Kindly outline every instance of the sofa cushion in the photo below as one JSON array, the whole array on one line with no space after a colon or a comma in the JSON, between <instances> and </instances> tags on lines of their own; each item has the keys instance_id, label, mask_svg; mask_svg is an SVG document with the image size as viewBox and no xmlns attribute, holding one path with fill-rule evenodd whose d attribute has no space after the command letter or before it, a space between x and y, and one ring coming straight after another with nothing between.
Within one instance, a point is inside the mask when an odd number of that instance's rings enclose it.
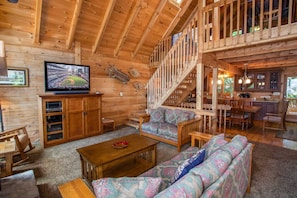
<instances>
[{"instance_id":1,"label":"sofa cushion","mask_svg":"<svg viewBox=\"0 0 297 198\"><path fill-rule=\"evenodd\" d=\"M161 182L161 178L143 177L123 177L119 178L104 178L96 180L93 181L92 184L95 194L97 198L106 198L111 197L109 198L118 197L153 197L157 194L159 190L159 186Z\"/></svg>"},{"instance_id":2,"label":"sofa cushion","mask_svg":"<svg viewBox=\"0 0 297 198\"><path fill-rule=\"evenodd\" d=\"M150 122L163 122L161 123L165 122L165 117L164 112L165 114L165 109L160 107L156 109L152 109L150 115Z\"/></svg>"},{"instance_id":3,"label":"sofa cushion","mask_svg":"<svg viewBox=\"0 0 297 198\"><path fill-rule=\"evenodd\" d=\"M173 180L172 183L176 182L178 180L186 174L194 167L203 162L205 155L205 149L201 149L195 154L191 157L187 159L178 167Z\"/></svg>"},{"instance_id":4,"label":"sofa cushion","mask_svg":"<svg viewBox=\"0 0 297 198\"><path fill-rule=\"evenodd\" d=\"M217 150L207 159L204 162L190 170L190 174L191 173L195 175L199 175L201 178L203 183L204 189L206 188L216 181L225 171L228 167L232 160L232 156L227 152L222 150Z\"/></svg>"},{"instance_id":5,"label":"sofa cushion","mask_svg":"<svg viewBox=\"0 0 297 198\"><path fill-rule=\"evenodd\" d=\"M185 177L183 177L167 188L156 195L155 198L181 198L196 197L200 197L203 191L203 184L200 177L192 174L187 174L187 176Z\"/></svg>"},{"instance_id":6,"label":"sofa cushion","mask_svg":"<svg viewBox=\"0 0 297 198\"><path fill-rule=\"evenodd\" d=\"M223 145L224 145L228 143L225 139L224 141L224 134L220 134L220 135L213 136L207 143L202 146L206 151L205 158L207 159L209 156Z\"/></svg>"},{"instance_id":7,"label":"sofa cushion","mask_svg":"<svg viewBox=\"0 0 297 198\"><path fill-rule=\"evenodd\" d=\"M157 122L146 122L142 124L142 130L144 131L148 131L154 133L158 133L158 128L160 127L161 123Z\"/></svg>"},{"instance_id":8,"label":"sofa cushion","mask_svg":"<svg viewBox=\"0 0 297 198\"><path fill-rule=\"evenodd\" d=\"M158 129L158 134L159 134L166 137L171 137L177 139L178 131L177 127L173 124L165 124L165 123L161 125L160 126Z\"/></svg>"},{"instance_id":9,"label":"sofa cushion","mask_svg":"<svg viewBox=\"0 0 297 198\"><path fill-rule=\"evenodd\" d=\"M195 113L191 111L186 111L178 109L166 109L165 112L165 122L170 123L168 124L173 124L177 126L179 122L188 121L186 120L194 119L195 117Z\"/></svg>"},{"instance_id":10,"label":"sofa cushion","mask_svg":"<svg viewBox=\"0 0 297 198\"><path fill-rule=\"evenodd\" d=\"M174 109L166 109L165 112L165 122L171 124L176 125L176 122L177 116Z\"/></svg>"},{"instance_id":11,"label":"sofa cushion","mask_svg":"<svg viewBox=\"0 0 297 198\"><path fill-rule=\"evenodd\" d=\"M219 149L229 152L232 156L234 158L238 155L247 144L247 138L245 136L237 135L235 136L234 136L230 142L225 145L224 145Z\"/></svg>"}]
</instances>

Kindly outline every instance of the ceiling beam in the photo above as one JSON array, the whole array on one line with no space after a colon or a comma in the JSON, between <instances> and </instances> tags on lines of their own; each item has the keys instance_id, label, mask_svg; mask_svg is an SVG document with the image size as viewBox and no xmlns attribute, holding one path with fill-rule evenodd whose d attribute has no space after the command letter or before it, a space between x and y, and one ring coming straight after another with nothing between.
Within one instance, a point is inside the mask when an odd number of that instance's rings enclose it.
<instances>
[{"instance_id":1,"label":"ceiling beam","mask_svg":"<svg viewBox=\"0 0 297 198\"><path fill-rule=\"evenodd\" d=\"M114 56L117 56L121 48L124 43L131 28L141 8L141 0L136 0L136 2L133 8L132 12L130 12L128 20L125 25L125 26L124 30L123 30L114 52Z\"/></svg>"},{"instance_id":2,"label":"ceiling beam","mask_svg":"<svg viewBox=\"0 0 297 198\"><path fill-rule=\"evenodd\" d=\"M250 61L248 62L248 66L250 69L263 68L283 67L287 67L296 66L297 58L287 57L279 57L275 58L269 58L263 59L260 61ZM238 63L234 64L231 65L235 66L239 68L243 68L244 67L243 63Z\"/></svg>"},{"instance_id":3,"label":"ceiling beam","mask_svg":"<svg viewBox=\"0 0 297 198\"><path fill-rule=\"evenodd\" d=\"M293 57L291 56L297 57L297 49L292 50L282 51L277 52L273 52L264 54L249 56L234 58L228 58L220 59L232 64L233 63L244 63L252 61L263 61L263 59L272 59L276 57Z\"/></svg>"},{"instance_id":4,"label":"ceiling beam","mask_svg":"<svg viewBox=\"0 0 297 198\"><path fill-rule=\"evenodd\" d=\"M151 18L148 24L146 29L142 35L142 38L141 36L140 40L137 45L132 55L132 57L136 57L135 56L138 52L140 48L143 44L146 38L150 32L152 28L160 14L165 5L166 5L167 1L168 0L161 0L160 3L159 3L157 8Z\"/></svg>"},{"instance_id":5,"label":"ceiling beam","mask_svg":"<svg viewBox=\"0 0 297 198\"><path fill-rule=\"evenodd\" d=\"M75 6L72 19L70 26L69 34L67 39L66 42L66 48L69 49L73 41L74 36L78 20L79 15L80 15L82 3L83 3L83 0L76 0Z\"/></svg>"},{"instance_id":6,"label":"ceiling beam","mask_svg":"<svg viewBox=\"0 0 297 198\"><path fill-rule=\"evenodd\" d=\"M39 43L40 41L40 30L41 22L42 6L42 0L36 0L35 11L36 9L35 16L35 24L34 29L33 42L35 43Z\"/></svg>"},{"instance_id":7,"label":"ceiling beam","mask_svg":"<svg viewBox=\"0 0 297 198\"><path fill-rule=\"evenodd\" d=\"M208 66L214 68L218 68L222 70L223 70L236 74L242 74L242 71L233 65L230 64L224 61L216 59L215 55L213 54L211 54L207 53L209 54L203 54L202 61L202 63L206 66Z\"/></svg>"},{"instance_id":8,"label":"ceiling beam","mask_svg":"<svg viewBox=\"0 0 297 198\"><path fill-rule=\"evenodd\" d=\"M216 52L216 57L219 59L238 58L241 57L257 55L269 53L282 51L287 50L292 50L296 49L297 44L297 40L288 40L286 41L281 41L273 43L265 44L256 46L252 46L247 48L237 48L233 50L224 51Z\"/></svg>"},{"instance_id":9,"label":"ceiling beam","mask_svg":"<svg viewBox=\"0 0 297 198\"><path fill-rule=\"evenodd\" d=\"M95 53L97 49L97 48L101 41L103 36L103 34L106 28L109 21L111 15L113 11L114 7L116 3L116 0L109 0L109 3L106 9L106 11L104 15L104 17L102 21L102 25L101 25L94 44L92 47L92 53Z\"/></svg>"}]
</instances>

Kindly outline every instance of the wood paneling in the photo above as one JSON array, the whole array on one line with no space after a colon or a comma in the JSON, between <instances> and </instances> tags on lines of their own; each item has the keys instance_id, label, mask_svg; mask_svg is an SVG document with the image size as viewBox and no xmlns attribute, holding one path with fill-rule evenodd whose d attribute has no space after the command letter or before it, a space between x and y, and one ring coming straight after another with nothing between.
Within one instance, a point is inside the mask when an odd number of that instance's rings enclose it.
<instances>
[{"instance_id":1,"label":"wood paneling","mask_svg":"<svg viewBox=\"0 0 297 198\"><path fill-rule=\"evenodd\" d=\"M115 120L116 125L120 125L127 121L130 112L138 110L144 110L146 107L146 92L144 86L150 75L148 66L142 62L137 60L133 61L124 60L96 55L91 53L90 49L81 49L81 64L91 65L91 93L98 91L103 92L102 103L102 117L111 118ZM0 87L0 99L3 110L3 119L5 130L23 125L28 125L28 132L33 142L39 141L38 124L38 112L37 95L45 94L44 87L44 60L69 63L74 63L75 59L75 54L61 51L56 51L39 48L19 46L15 45L6 45L6 53L8 66L21 67L25 67L29 69L29 87L20 88L16 87L8 88ZM112 64L122 71L128 74L129 69L133 68L137 70L141 75L137 78L130 76L130 80L126 85L116 79L109 77L106 71L109 64ZM133 85L134 82L139 82L143 84L143 88L138 90ZM119 92L123 92L123 97L120 96ZM130 57L125 58L130 60Z\"/></svg>"}]
</instances>

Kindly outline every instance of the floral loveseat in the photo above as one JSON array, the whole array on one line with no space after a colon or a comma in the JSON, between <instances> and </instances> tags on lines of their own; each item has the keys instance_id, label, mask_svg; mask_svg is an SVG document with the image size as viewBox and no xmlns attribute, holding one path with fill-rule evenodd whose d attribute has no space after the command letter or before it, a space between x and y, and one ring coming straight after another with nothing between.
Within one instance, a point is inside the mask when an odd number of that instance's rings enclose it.
<instances>
[{"instance_id":1,"label":"floral loveseat","mask_svg":"<svg viewBox=\"0 0 297 198\"><path fill-rule=\"evenodd\" d=\"M191 141L190 140L189 132L198 130L200 118L195 118L196 115L195 112L189 110L175 109L167 107L159 107L155 109L152 109L150 115L145 116L140 119L140 135L142 135L166 143L176 146L179 153L181 149L181 146Z\"/></svg>"},{"instance_id":2,"label":"floral loveseat","mask_svg":"<svg viewBox=\"0 0 297 198\"><path fill-rule=\"evenodd\" d=\"M200 149L196 147L190 147L170 160L160 164L137 177L105 178L94 180L92 184L96 197L147 197L174 198L209 197L243 197L246 192L249 188L251 176L252 148L252 144L247 142L246 137L238 135L233 138L229 143L224 139L223 135L214 136L214 137Z\"/></svg>"}]
</instances>

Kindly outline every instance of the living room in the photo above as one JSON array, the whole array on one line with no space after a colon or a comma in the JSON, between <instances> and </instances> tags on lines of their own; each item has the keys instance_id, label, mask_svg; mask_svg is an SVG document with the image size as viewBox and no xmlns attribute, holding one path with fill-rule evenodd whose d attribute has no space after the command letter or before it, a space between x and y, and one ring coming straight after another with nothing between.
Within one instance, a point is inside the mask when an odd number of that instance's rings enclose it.
<instances>
[{"instance_id":1,"label":"living room","mask_svg":"<svg viewBox=\"0 0 297 198\"><path fill-rule=\"evenodd\" d=\"M192 5L186 1L182 2L182 10L170 1L132 1L128 3L124 1L97 2L93 1L84 2L80 0L78 5L72 2L62 3L57 1L45 2L38 0L33 2L26 0L19 0L18 3L3 2L0 7L1 14L1 21L0 40L4 40L5 56L8 69L25 69L28 82L23 86L1 86L1 96L0 100L3 124L4 130L26 125L31 140L35 145L44 141L41 137L38 99L40 95L52 95L52 92L45 92L45 76L44 67L45 61L89 65L91 72L91 81L90 93L102 92L102 111L101 118L106 118L114 120L117 127L123 126L133 112L144 111L147 107L147 94L146 85L156 67L150 67L149 62L153 49L166 33L174 20L186 10L194 10L195 6L190 9ZM285 57L272 59L281 67L286 67L285 71L287 74L294 73L296 66L294 56L296 43L294 34L286 41L289 54L294 54L289 58ZM125 83L109 75L109 67L115 67L130 77L129 82ZM255 67L260 67L258 63L254 62ZM262 67L266 68L268 64L264 63ZM249 69L254 65L250 62ZM181 23L187 21L182 18ZM113 10L109 13L104 10ZM188 9L183 10L186 5ZM104 23L103 18L108 22ZM243 67L242 63L239 68Z\"/></svg>"}]
</instances>

